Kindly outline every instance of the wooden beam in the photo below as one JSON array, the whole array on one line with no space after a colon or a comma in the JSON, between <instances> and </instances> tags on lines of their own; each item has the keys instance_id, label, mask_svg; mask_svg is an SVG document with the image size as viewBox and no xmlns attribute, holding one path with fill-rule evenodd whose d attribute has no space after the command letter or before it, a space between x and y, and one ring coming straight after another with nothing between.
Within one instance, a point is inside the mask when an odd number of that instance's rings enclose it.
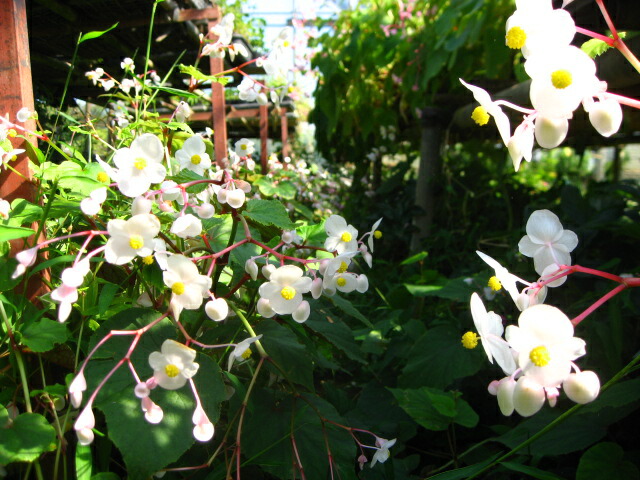
<instances>
[{"instance_id":1,"label":"wooden beam","mask_svg":"<svg viewBox=\"0 0 640 480\"><path fill-rule=\"evenodd\" d=\"M212 82L212 91L211 95L212 111L212 119L214 134L214 148L217 165L222 167L224 164L223 159L226 159L228 155L227 148L226 106L224 87L221 83ZM222 58L218 58L210 57L210 74L215 75L221 73L224 69L224 62ZM210 30L219 22L219 18L208 22L208 29Z\"/></svg>"},{"instance_id":2,"label":"wooden beam","mask_svg":"<svg viewBox=\"0 0 640 480\"><path fill-rule=\"evenodd\" d=\"M208 20L212 22L218 23L221 17L221 9L217 6L201 9L180 9L174 17L174 22L181 22L197 20Z\"/></svg>"},{"instance_id":3,"label":"wooden beam","mask_svg":"<svg viewBox=\"0 0 640 480\"><path fill-rule=\"evenodd\" d=\"M259 105L260 121L260 130L261 152L261 158L260 156L261 164L262 174L266 174L268 171L268 166L267 162L268 156L267 148L268 138L268 117L269 117L267 105Z\"/></svg>"}]
</instances>

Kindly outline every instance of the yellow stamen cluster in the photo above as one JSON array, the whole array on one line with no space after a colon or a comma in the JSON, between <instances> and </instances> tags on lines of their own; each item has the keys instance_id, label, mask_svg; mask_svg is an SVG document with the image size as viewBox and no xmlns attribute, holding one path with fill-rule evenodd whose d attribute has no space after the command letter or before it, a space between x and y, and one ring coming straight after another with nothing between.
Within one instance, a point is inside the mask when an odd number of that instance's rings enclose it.
<instances>
[{"instance_id":1,"label":"yellow stamen cluster","mask_svg":"<svg viewBox=\"0 0 640 480\"><path fill-rule=\"evenodd\" d=\"M142 258L143 263L147 265L150 265L154 263L154 259L153 255L149 255Z\"/></svg>"},{"instance_id":2,"label":"yellow stamen cluster","mask_svg":"<svg viewBox=\"0 0 640 480\"><path fill-rule=\"evenodd\" d=\"M484 107L478 105L473 111L471 117L474 122L480 126L484 126L489 122L490 116Z\"/></svg>"},{"instance_id":3,"label":"yellow stamen cluster","mask_svg":"<svg viewBox=\"0 0 640 480\"><path fill-rule=\"evenodd\" d=\"M193 154L195 155L192 155L190 160L193 165L197 165L201 163L201 157L197 154Z\"/></svg>"},{"instance_id":4,"label":"yellow stamen cluster","mask_svg":"<svg viewBox=\"0 0 640 480\"><path fill-rule=\"evenodd\" d=\"M285 286L281 291L281 296L286 300L291 300L295 297L296 293L296 291L293 287L287 286Z\"/></svg>"},{"instance_id":5,"label":"yellow stamen cluster","mask_svg":"<svg viewBox=\"0 0 640 480\"><path fill-rule=\"evenodd\" d=\"M339 268L338 267L337 273L343 273L347 271L348 266L346 262L342 261Z\"/></svg>"},{"instance_id":6,"label":"yellow stamen cluster","mask_svg":"<svg viewBox=\"0 0 640 480\"><path fill-rule=\"evenodd\" d=\"M462 337L461 342L464 348L469 349L473 349L477 347L478 343L479 337L476 333L470 331L465 333Z\"/></svg>"},{"instance_id":7,"label":"yellow stamen cluster","mask_svg":"<svg viewBox=\"0 0 640 480\"><path fill-rule=\"evenodd\" d=\"M135 159L134 163L134 167L139 170L143 170L147 165L147 160L141 157L139 157Z\"/></svg>"},{"instance_id":8,"label":"yellow stamen cluster","mask_svg":"<svg viewBox=\"0 0 640 480\"><path fill-rule=\"evenodd\" d=\"M348 232L343 232L341 236L341 241L346 242L350 242L352 239L352 235Z\"/></svg>"},{"instance_id":9,"label":"yellow stamen cluster","mask_svg":"<svg viewBox=\"0 0 640 480\"><path fill-rule=\"evenodd\" d=\"M548 350L545 346L539 346L533 349L532 349L529 356L531 361L535 366L542 367L546 366L550 361L550 354Z\"/></svg>"},{"instance_id":10,"label":"yellow stamen cluster","mask_svg":"<svg viewBox=\"0 0 640 480\"><path fill-rule=\"evenodd\" d=\"M17 131L14 129L9 129L7 132L7 136L12 138L17 136Z\"/></svg>"},{"instance_id":11,"label":"yellow stamen cluster","mask_svg":"<svg viewBox=\"0 0 640 480\"><path fill-rule=\"evenodd\" d=\"M179 295L183 294L185 290L185 286L183 282L177 282L172 285L171 289L174 294Z\"/></svg>"},{"instance_id":12,"label":"yellow stamen cluster","mask_svg":"<svg viewBox=\"0 0 640 480\"><path fill-rule=\"evenodd\" d=\"M345 278L341 277L336 280L336 284L341 287L343 287L345 286L347 282Z\"/></svg>"},{"instance_id":13,"label":"yellow stamen cluster","mask_svg":"<svg viewBox=\"0 0 640 480\"><path fill-rule=\"evenodd\" d=\"M247 144L241 144L241 149L243 150L247 150Z\"/></svg>"},{"instance_id":14,"label":"yellow stamen cluster","mask_svg":"<svg viewBox=\"0 0 640 480\"><path fill-rule=\"evenodd\" d=\"M380 239L382 236L382 232L380 230L376 230L373 235L374 235L375 240L376 239Z\"/></svg>"},{"instance_id":15,"label":"yellow stamen cluster","mask_svg":"<svg viewBox=\"0 0 640 480\"><path fill-rule=\"evenodd\" d=\"M250 358L252 354L251 349L247 349L242 353L241 357L246 360L246 359Z\"/></svg>"},{"instance_id":16,"label":"yellow stamen cluster","mask_svg":"<svg viewBox=\"0 0 640 480\"><path fill-rule=\"evenodd\" d=\"M571 73L567 70L562 69L552 72L551 77L551 81L553 86L558 89L563 89L569 87L572 83L572 77Z\"/></svg>"},{"instance_id":17,"label":"yellow stamen cluster","mask_svg":"<svg viewBox=\"0 0 640 480\"><path fill-rule=\"evenodd\" d=\"M177 376L180 372L179 368L175 365L171 364L169 364L165 366L165 372L167 376L172 378Z\"/></svg>"},{"instance_id":18,"label":"yellow stamen cluster","mask_svg":"<svg viewBox=\"0 0 640 480\"><path fill-rule=\"evenodd\" d=\"M144 241L142 236L137 234L134 234L130 236L129 244L132 249L137 250L143 247L144 245Z\"/></svg>"},{"instance_id":19,"label":"yellow stamen cluster","mask_svg":"<svg viewBox=\"0 0 640 480\"><path fill-rule=\"evenodd\" d=\"M488 282L488 286L490 287L492 291L499 291L502 287L502 285L500 281L496 276L492 276L489 280Z\"/></svg>"},{"instance_id":20,"label":"yellow stamen cluster","mask_svg":"<svg viewBox=\"0 0 640 480\"><path fill-rule=\"evenodd\" d=\"M506 35L506 44L509 48L514 49L521 49L524 45L526 41L526 35L525 31L521 28L516 26L509 29Z\"/></svg>"},{"instance_id":21,"label":"yellow stamen cluster","mask_svg":"<svg viewBox=\"0 0 640 480\"><path fill-rule=\"evenodd\" d=\"M105 183L107 183L109 180L109 176L104 172L99 172L96 177L98 182Z\"/></svg>"}]
</instances>

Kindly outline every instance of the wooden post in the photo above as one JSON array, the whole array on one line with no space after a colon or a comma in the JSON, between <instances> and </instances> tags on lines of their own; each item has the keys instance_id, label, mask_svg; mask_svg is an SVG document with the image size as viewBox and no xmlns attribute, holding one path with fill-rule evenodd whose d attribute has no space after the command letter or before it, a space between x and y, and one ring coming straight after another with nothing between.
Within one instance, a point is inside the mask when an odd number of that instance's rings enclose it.
<instances>
[{"instance_id":1,"label":"wooden post","mask_svg":"<svg viewBox=\"0 0 640 480\"><path fill-rule=\"evenodd\" d=\"M34 111L34 104L28 36L25 0L0 0L0 115L9 115L11 121L16 121L16 112L26 106L30 111ZM26 178L23 178L7 169L0 173L0 198L11 201L17 198L23 198L33 202L35 197L35 189L30 180L31 176L28 164L28 156L23 152L15 161L11 162L11 166ZM27 150L26 140L19 138L11 138L13 147ZM35 130L35 122L31 120L24 125L29 130ZM32 144L36 145L35 139L31 139Z\"/></svg>"},{"instance_id":2,"label":"wooden post","mask_svg":"<svg viewBox=\"0 0 640 480\"><path fill-rule=\"evenodd\" d=\"M282 156L283 158L290 155L291 148L288 141L288 129L287 108L282 106L281 105L280 112L281 130L282 152Z\"/></svg>"},{"instance_id":3,"label":"wooden post","mask_svg":"<svg viewBox=\"0 0 640 480\"><path fill-rule=\"evenodd\" d=\"M267 164L268 156L267 148L268 136L268 105L260 105L259 110L260 139L261 143L261 166L262 174L266 174L268 170L268 162Z\"/></svg>"},{"instance_id":4,"label":"wooden post","mask_svg":"<svg viewBox=\"0 0 640 480\"><path fill-rule=\"evenodd\" d=\"M223 166L223 159L226 159L228 155L227 146L226 108L224 91L224 87L221 83L212 82L212 90L211 94L214 137L214 147L217 166ZM212 76L224 71L224 60L221 58L210 57L210 72ZM215 19L211 19L208 23L209 30L220 22L221 13ZM211 40L216 40L216 37Z\"/></svg>"}]
</instances>

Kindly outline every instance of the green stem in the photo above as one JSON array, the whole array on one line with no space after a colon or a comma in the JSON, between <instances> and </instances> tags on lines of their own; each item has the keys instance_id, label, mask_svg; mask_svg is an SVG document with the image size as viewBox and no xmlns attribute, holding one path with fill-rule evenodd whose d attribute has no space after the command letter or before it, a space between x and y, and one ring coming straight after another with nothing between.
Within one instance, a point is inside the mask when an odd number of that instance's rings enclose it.
<instances>
[{"instance_id":1,"label":"green stem","mask_svg":"<svg viewBox=\"0 0 640 480\"><path fill-rule=\"evenodd\" d=\"M495 460L478 472L466 479L468 480L479 477L484 473L534 442L582 408L585 404L577 404L558 417L538 432L500 457ZM640 354L634 358L622 369L601 388L601 393L616 383L628 373L632 370L636 363L640 362Z\"/></svg>"},{"instance_id":2,"label":"green stem","mask_svg":"<svg viewBox=\"0 0 640 480\"><path fill-rule=\"evenodd\" d=\"M244 315L233 303L228 303L231 307L243 324L248 333L253 337L256 337L257 335L248 321ZM268 357L268 355L262 346L258 339L255 343L257 349L262 357Z\"/></svg>"},{"instance_id":3,"label":"green stem","mask_svg":"<svg viewBox=\"0 0 640 480\"><path fill-rule=\"evenodd\" d=\"M150 54L152 39L153 28L156 10L159 1L157 0L153 4L149 26L149 30L146 48L145 63L142 81L143 92L146 85L146 81L148 68L150 59ZM147 107L147 102L143 102L143 113L146 113ZM138 112L138 110L135 111ZM138 120L138 118L135 119Z\"/></svg>"}]
</instances>

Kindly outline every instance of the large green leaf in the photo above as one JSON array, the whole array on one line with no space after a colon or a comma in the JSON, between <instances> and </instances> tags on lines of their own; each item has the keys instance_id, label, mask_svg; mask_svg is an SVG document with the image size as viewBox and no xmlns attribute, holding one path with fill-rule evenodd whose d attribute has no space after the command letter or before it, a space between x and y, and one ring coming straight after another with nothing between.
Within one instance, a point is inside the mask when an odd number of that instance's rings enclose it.
<instances>
[{"instance_id":1,"label":"large green leaf","mask_svg":"<svg viewBox=\"0 0 640 480\"><path fill-rule=\"evenodd\" d=\"M585 452L581 457L576 475L576 480L610 480L615 471L616 478L628 480L638 480L640 477L638 467L629 461L624 460L624 452L621 446L612 442L603 442L595 445Z\"/></svg>"},{"instance_id":2,"label":"large green leaf","mask_svg":"<svg viewBox=\"0 0 640 480\"><path fill-rule=\"evenodd\" d=\"M276 195L284 199L290 200L295 198L297 191L296 187L289 181L275 181L265 177L261 177L252 184L260 189L260 193L266 196L272 196Z\"/></svg>"},{"instance_id":3,"label":"large green leaf","mask_svg":"<svg viewBox=\"0 0 640 480\"><path fill-rule=\"evenodd\" d=\"M140 408L140 401L133 393L135 382L127 368L123 365L107 382L96 399L95 407L104 412L108 428L109 437L121 452L131 478L145 478L176 460L194 443L192 417L195 405L192 393L187 385L177 390L169 391L158 387L151 392L151 399L163 409L164 415L162 422L156 425L147 423ZM204 408L210 420L214 423L219 419L219 404L225 397L224 386L218 364L206 356L200 353L196 359L200 366L194 379ZM87 367L86 375L90 392L97 384L126 353L134 336L118 335L106 342L98 351ZM148 379L153 373L148 363L150 352L159 351L164 339L176 337L176 329L170 321L165 319L142 336L131 357L132 362L141 378ZM94 345L111 330L131 330L140 328L159 316L156 312L145 309L129 309L115 315L101 326L91 339L90 346Z\"/></svg>"},{"instance_id":4,"label":"large green leaf","mask_svg":"<svg viewBox=\"0 0 640 480\"><path fill-rule=\"evenodd\" d=\"M69 333L65 324L44 318L36 322L28 323L21 331L22 337L21 342L35 352L45 352L51 350L57 344L62 344L67 340Z\"/></svg>"},{"instance_id":5,"label":"large green leaf","mask_svg":"<svg viewBox=\"0 0 640 480\"><path fill-rule=\"evenodd\" d=\"M324 338L341 351L350 359L365 364L367 363L359 346L354 339L353 331L343 322L339 318L334 316L330 316L325 312L321 310L312 310L310 317L305 323L306 326Z\"/></svg>"},{"instance_id":6,"label":"large green leaf","mask_svg":"<svg viewBox=\"0 0 640 480\"><path fill-rule=\"evenodd\" d=\"M2 429L2 439L0 442L0 464L5 465L14 462L29 462L33 461L39 457L41 453L55 449L55 430L42 415L34 413L23 413L15 418L9 427Z\"/></svg>"},{"instance_id":7,"label":"large green leaf","mask_svg":"<svg viewBox=\"0 0 640 480\"><path fill-rule=\"evenodd\" d=\"M286 230L295 228L295 226L291 221L285 208L279 201L272 200L252 199L247 204L246 209L242 212L243 216L260 224L267 226L274 226L281 229Z\"/></svg>"},{"instance_id":8,"label":"large green leaf","mask_svg":"<svg viewBox=\"0 0 640 480\"><path fill-rule=\"evenodd\" d=\"M434 296L464 303L468 303L472 293L474 292L474 288L465 282L463 278L459 278L457 279L449 280L443 285L417 285L405 284L405 286L412 295L420 297L427 296Z\"/></svg>"},{"instance_id":9,"label":"large green leaf","mask_svg":"<svg viewBox=\"0 0 640 480\"><path fill-rule=\"evenodd\" d=\"M33 230L26 228L4 225L0 225L0 242L4 242L16 239L28 237L35 234Z\"/></svg>"},{"instance_id":10,"label":"large green leaf","mask_svg":"<svg viewBox=\"0 0 640 480\"><path fill-rule=\"evenodd\" d=\"M451 326L443 325L431 329L416 340L408 355L409 359L399 379L399 385L404 388L426 386L445 388L457 379L472 375L479 371L483 366L489 366L488 361L480 349L469 350L462 347L459 332Z\"/></svg>"},{"instance_id":11,"label":"large green leaf","mask_svg":"<svg viewBox=\"0 0 640 480\"><path fill-rule=\"evenodd\" d=\"M461 399L459 393L453 392L446 392L433 388L424 387L417 389L389 389L395 396L401 408L419 424L427 429L436 431L446 430L453 422L471 429L478 423L479 418L467 402Z\"/></svg>"}]
</instances>

